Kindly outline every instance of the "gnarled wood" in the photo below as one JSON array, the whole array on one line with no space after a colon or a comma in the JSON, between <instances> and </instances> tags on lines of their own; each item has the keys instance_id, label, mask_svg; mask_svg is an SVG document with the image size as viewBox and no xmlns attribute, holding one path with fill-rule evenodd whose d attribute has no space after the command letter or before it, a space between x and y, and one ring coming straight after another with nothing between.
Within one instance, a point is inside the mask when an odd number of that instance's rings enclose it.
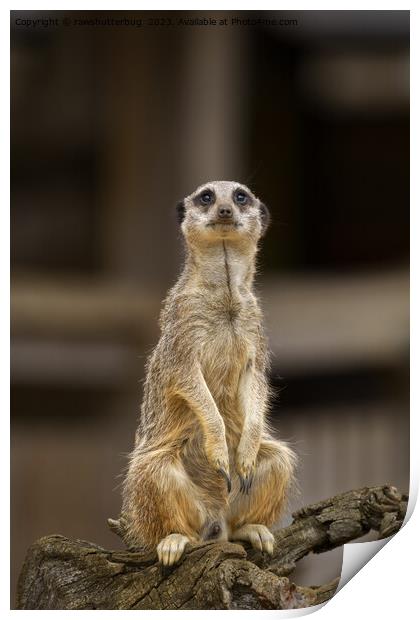
<instances>
[{"instance_id":1,"label":"gnarled wood","mask_svg":"<svg viewBox=\"0 0 420 620\"><path fill-rule=\"evenodd\" d=\"M184 556L176 567L164 570L157 562L156 554L106 550L92 543L79 540L73 541L57 535L41 538L30 547L19 578L17 604L18 609L286 609L307 607L327 600L333 596L339 580L317 587L303 587L293 584L288 577L299 560L310 552L322 553L359 537L374 528L381 538L395 533L401 525L406 512L407 498L392 487L386 486L355 490L294 512L292 524L275 533L276 542L274 556L267 557L244 544L206 542L198 545L188 545Z\"/></svg>"}]
</instances>

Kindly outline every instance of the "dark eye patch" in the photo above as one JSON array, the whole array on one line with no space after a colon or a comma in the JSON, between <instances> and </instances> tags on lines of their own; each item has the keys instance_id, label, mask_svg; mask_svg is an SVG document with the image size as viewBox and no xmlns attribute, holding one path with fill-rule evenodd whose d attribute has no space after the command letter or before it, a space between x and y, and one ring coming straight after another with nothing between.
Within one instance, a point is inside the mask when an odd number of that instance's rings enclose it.
<instances>
[{"instance_id":1,"label":"dark eye patch","mask_svg":"<svg viewBox=\"0 0 420 620\"><path fill-rule=\"evenodd\" d=\"M243 207L251 205L253 201L252 200L248 193L243 190L239 188L233 192L233 200L239 207Z\"/></svg>"},{"instance_id":2,"label":"dark eye patch","mask_svg":"<svg viewBox=\"0 0 420 620\"><path fill-rule=\"evenodd\" d=\"M248 201L248 197L247 194L241 191L239 191L235 193L235 201L240 205L246 205Z\"/></svg>"},{"instance_id":3,"label":"dark eye patch","mask_svg":"<svg viewBox=\"0 0 420 620\"><path fill-rule=\"evenodd\" d=\"M193 201L196 206L200 206L207 207L215 203L215 195L213 191L209 189L205 189L197 196L193 199Z\"/></svg>"}]
</instances>

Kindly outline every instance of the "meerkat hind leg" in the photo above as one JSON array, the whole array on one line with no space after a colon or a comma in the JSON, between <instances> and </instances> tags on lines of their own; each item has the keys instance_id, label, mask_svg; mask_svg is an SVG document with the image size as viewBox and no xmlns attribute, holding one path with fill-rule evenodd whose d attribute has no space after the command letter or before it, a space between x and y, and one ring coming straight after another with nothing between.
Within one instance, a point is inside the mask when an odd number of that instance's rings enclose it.
<instances>
[{"instance_id":1,"label":"meerkat hind leg","mask_svg":"<svg viewBox=\"0 0 420 620\"><path fill-rule=\"evenodd\" d=\"M243 493L237 479L227 521L230 529L230 540L247 540L257 549L273 554L274 538L268 527L277 522L285 506L287 492L293 477L294 464L295 458L287 444L276 440L265 438L261 443L254 473L252 486L248 489L248 493Z\"/></svg>"},{"instance_id":2,"label":"meerkat hind leg","mask_svg":"<svg viewBox=\"0 0 420 620\"><path fill-rule=\"evenodd\" d=\"M261 551L264 551L272 555L274 544L274 536L266 526L261 524L246 524L233 532L230 538L232 540L242 540L249 541L253 547Z\"/></svg>"},{"instance_id":3,"label":"meerkat hind leg","mask_svg":"<svg viewBox=\"0 0 420 620\"><path fill-rule=\"evenodd\" d=\"M179 561L184 551L186 544L191 541L187 536L177 533L172 533L161 540L157 547L158 560L165 566L170 566Z\"/></svg>"}]
</instances>

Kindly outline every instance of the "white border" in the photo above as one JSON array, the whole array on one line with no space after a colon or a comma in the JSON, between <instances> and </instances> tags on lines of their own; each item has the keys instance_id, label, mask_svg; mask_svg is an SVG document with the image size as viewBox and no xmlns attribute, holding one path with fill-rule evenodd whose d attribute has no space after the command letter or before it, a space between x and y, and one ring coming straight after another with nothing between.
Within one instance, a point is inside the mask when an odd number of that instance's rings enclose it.
<instances>
[{"instance_id":1,"label":"white border","mask_svg":"<svg viewBox=\"0 0 420 620\"><path fill-rule=\"evenodd\" d=\"M419 531L419 510L417 509L401 531L331 601L318 612L320 617L332 619L375 616L394 619L396 615L410 618L417 609L415 575L418 569L414 564L416 535ZM412 206L420 204L418 177L419 164L418 149L418 118L419 48L418 39L420 35L416 10L411 9L411 121L412 125L411 168L411 306L412 317L411 336L411 460L411 500L417 497L419 481L417 455L419 443L419 430L416 412L419 401L419 389L416 384L417 356L419 337L415 322L419 309L419 221L418 210ZM3 139L2 160L2 184L4 189L3 218L1 251L2 297L2 327L1 331L2 357L2 437L5 444L2 451L3 492L5 497L9 497L10 432L6 414L9 410L9 257L10 253L9 230L10 225L9 210L10 195L8 146ZM266 2L256 8L249 2L230 2L228 7L217 1L199 8L190 2L176 3L175 2L140 3L126 2L123 8L128 10L337 10L337 4L332 2L317 4L303 2L294 7L290 2L283 8L272 2ZM8 613L20 613L9 610L9 564L6 558L9 554L9 512L4 508L1 513L2 524L1 531L5 534L2 546L3 560L1 584L2 590L2 609ZM1 68L4 86L9 84L9 64L5 59L10 59L9 10L24 10L15 8L3 11L1 44L3 49ZM407 4L396 6L395 2L359 2L339 8L343 10L410 10ZM74 3L71 8L60 2L55 2L52 10L118 10L114 3L104 2ZM1 100L2 137L8 135L9 125L9 100L6 92ZM265 617L275 614L283 617L301 615L303 611L296 610L291 612L227 612L251 614L255 617ZM197 612L156 611L151 613L156 617L166 617L170 614L197 614ZM25 10L40 10L36 3L26 2ZM203 615L226 613L222 611L204 611L198 612ZM41 611L40 614L68 614L68 611L50 612ZM108 616L125 612L102 611ZM27 610L26 614L35 613Z\"/></svg>"}]
</instances>

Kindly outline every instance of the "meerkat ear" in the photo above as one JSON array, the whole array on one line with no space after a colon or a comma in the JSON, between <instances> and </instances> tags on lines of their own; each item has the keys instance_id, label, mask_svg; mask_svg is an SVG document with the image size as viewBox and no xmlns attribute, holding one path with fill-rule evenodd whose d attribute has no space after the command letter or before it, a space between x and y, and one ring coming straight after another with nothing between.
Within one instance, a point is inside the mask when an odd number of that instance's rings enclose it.
<instances>
[{"instance_id":1,"label":"meerkat ear","mask_svg":"<svg viewBox=\"0 0 420 620\"><path fill-rule=\"evenodd\" d=\"M270 213L267 207L264 203L260 202L260 215L262 227L262 231L261 236L264 236L269 226L271 219Z\"/></svg>"},{"instance_id":2,"label":"meerkat ear","mask_svg":"<svg viewBox=\"0 0 420 620\"><path fill-rule=\"evenodd\" d=\"M180 223L181 225L183 221L185 216L185 205L183 199L176 204L177 217L179 225Z\"/></svg>"}]
</instances>

